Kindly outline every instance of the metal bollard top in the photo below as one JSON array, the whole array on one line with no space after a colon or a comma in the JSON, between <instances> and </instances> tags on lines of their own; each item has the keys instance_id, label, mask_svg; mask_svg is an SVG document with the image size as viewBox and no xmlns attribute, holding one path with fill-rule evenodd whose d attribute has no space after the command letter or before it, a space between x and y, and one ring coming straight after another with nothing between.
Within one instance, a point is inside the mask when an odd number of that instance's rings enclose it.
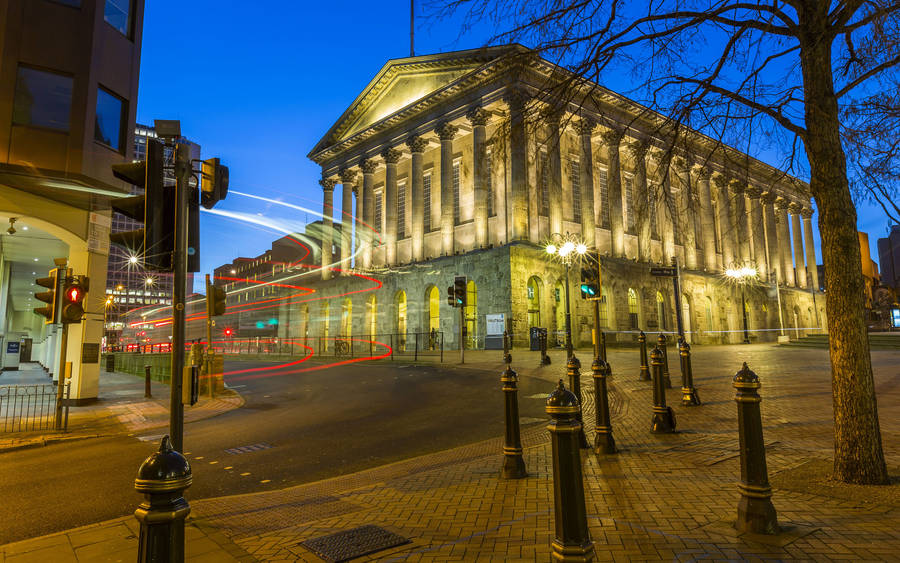
<instances>
[{"instance_id":1,"label":"metal bollard top","mask_svg":"<svg viewBox=\"0 0 900 563\"><path fill-rule=\"evenodd\" d=\"M581 368L581 363L579 359L573 355L568 359L567 364L567 369L571 371L572 370L577 370Z\"/></svg>"},{"instance_id":2,"label":"metal bollard top","mask_svg":"<svg viewBox=\"0 0 900 563\"><path fill-rule=\"evenodd\" d=\"M638 342L646 342L646 337L645 333L641 330L639 333L638 340Z\"/></svg>"},{"instance_id":3,"label":"metal bollard top","mask_svg":"<svg viewBox=\"0 0 900 563\"><path fill-rule=\"evenodd\" d=\"M651 365L663 365L663 354L662 350L659 346L655 346L652 350L650 354L650 361Z\"/></svg>"},{"instance_id":4,"label":"metal bollard top","mask_svg":"<svg viewBox=\"0 0 900 563\"><path fill-rule=\"evenodd\" d=\"M506 353L504 357L504 362L507 364L511 364L512 360L511 354L507 353Z\"/></svg>"},{"instance_id":5,"label":"metal bollard top","mask_svg":"<svg viewBox=\"0 0 900 563\"><path fill-rule=\"evenodd\" d=\"M134 487L138 492L151 494L156 493L176 492L188 488L192 483L192 475L190 465L184 456L173 449L169 436L167 435L162 438L159 449L148 457L140 466Z\"/></svg>"},{"instance_id":6,"label":"metal bollard top","mask_svg":"<svg viewBox=\"0 0 900 563\"><path fill-rule=\"evenodd\" d=\"M512 369L510 364L509 363L501 374L501 383L513 383L517 382L517 373Z\"/></svg>"},{"instance_id":7,"label":"metal bollard top","mask_svg":"<svg viewBox=\"0 0 900 563\"><path fill-rule=\"evenodd\" d=\"M667 341L667 337L664 333L660 332L658 336L657 341L659 345L665 345Z\"/></svg>"},{"instance_id":8,"label":"metal bollard top","mask_svg":"<svg viewBox=\"0 0 900 563\"><path fill-rule=\"evenodd\" d=\"M546 413L552 415L576 415L579 411L579 403L575 394L565 388L563 380L560 379L557 387L548 397L546 403Z\"/></svg>"},{"instance_id":9,"label":"metal bollard top","mask_svg":"<svg viewBox=\"0 0 900 563\"><path fill-rule=\"evenodd\" d=\"M593 377L604 376L606 375L609 368L608 364L601 357L596 357L593 362L591 366Z\"/></svg>"},{"instance_id":10,"label":"metal bollard top","mask_svg":"<svg viewBox=\"0 0 900 563\"><path fill-rule=\"evenodd\" d=\"M690 356L690 345L683 336L679 340L679 350L681 356Z\"/></svg>"},{"instance_id":11,"label":"metal bollard top","mask_svg":"<svg viewBox=\"0 0 900 563\"><path fill-rule=\"evenodd\" d=\"M744 361L742 368L733 376L733 385L737 390L748 389L758 389L761 385L758 377L753 371L749 369L748 364Z\"/></svg>"}]
</instances>

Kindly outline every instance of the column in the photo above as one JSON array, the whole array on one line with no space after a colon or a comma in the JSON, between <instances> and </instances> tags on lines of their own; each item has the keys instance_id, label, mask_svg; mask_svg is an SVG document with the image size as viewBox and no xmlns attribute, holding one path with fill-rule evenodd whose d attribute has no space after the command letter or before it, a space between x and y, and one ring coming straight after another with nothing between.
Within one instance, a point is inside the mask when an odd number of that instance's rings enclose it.
<instances>
[{"instance_id":1,"label":"column","mask_svg":"<svg viewBox=\"0 0 900 563\"><path fill-rule=\"evenodd\" d=\"M775 206L777 211L779 250L785 285L795 286L795 279L791 249L790 229L788 219L788 211L789 203L784 197L780 197L775 201Z\"/></svg>"},{"instance_id":2,"label":"column","mask_svg":"<svg viewBox=\"0 0 900 563\"><path fill-rule=\"evenodd\" d=\"M355 201L355 210L353 218L353 222L355 229L355 233L353 255L353 267L357 269L360 268L362 261L362 233L364 228L362 224L363 220L363 206L362 187L357 184L354 188L353 193Z\"/></svg>"},{"instance_id":3,"label":"column","mask_svg":"<svg viewBox=\"0 0 900 563\"><path fill-rule=\"evenodd\" d=\"M778 283L783 285L785 280L781 262L778 241L779 234L777 228L776 216L774 206L777 196L775 192L770 190L762 194L761 199L763 205L767 258L767 263L768 271L774 272Z\"/></svg>"},{"instance_id":4,"label":"column","mask_svg":"<svg viewBox=\"0 0 900 563\"><path fill-rule=\"evenodd\" d=\"M323 280L327 280L331 279L332 275L330 268L332 261L332 253L333 211L333 191L336 181L332 179L323 178L319 181L323 189L323 225L321 233L321 275Z\"/></svg>"},{"instance_id":5,"label":"column","mask_svg":"<svg viewBox=\"0 0 900 563\"><path fill-rule=\"evenodd\" d=\"M674 161L674 168L679 184L679 192L677 200L677 208L679 215L679 222L682 232L682 241L685 259L684 264L685 268L692 270L697 270L696 236L693 205L693 195L691 190L689 173L690 165L684 158L676 157Z\"/></svg>"},{"instance_id":6,"label":"column","mask_svg":"<svg viewBox=\"0 0 900 563\"><path fill-rule=\"evenodd\" d=\"M527 196L527 140L525 107L527 103L527 98L523 91L514 90L507 93L505 100L509 107L510 113L510 168L511 190L511 216L510 220L511 232L510 240L526 240L529 235L529 220Z\"/></svg>"},{"instance_id":7,"label":"column","mask_svg":"<svg viewBox=\"0 0 900 563\"><path fill-rule=\"evenodd\" d=\"M490 114L481 107L473 107L467 112L466 116L472 125L473 129L473 167L474 189L474 214L475 242L476 248L485 248L488 244L488 204L487 175L491 172L485 169L486 137L486 126L489 120Z\"/></svg>"},{"instance_id":8,"label":"column","mask_svg":"<svg viewBox=\"0 0 900 563\"><path fill-rule=\"evenodd\" d=\"M624 257L624 231L620 161L619 144L623 136L623 132L617 129L610 129L602 135L603 140L606 145L608 170L607 175L609 201L603 204L609 205L612 256L617 257Z\"/></svg>"},{"instance_id":9,"label":"column","mask_svg":"<svg viewBox=\"0 0 900 563\"><path fill-rule=\"evenodd\" d=\"M703 262L704 266L707 271L713 271L717 269L715 223L713 212L710 185L711 171L706 167L696 167L697 188L699 192L700 203L701 236L703 251Z\"/></svg>"},{"instance_id":10,"label":"column","mask_svg":"<svg viewBox=\"0 0 900 563\"><path fill-rule=\"evenodd\" d=\"M717 214L719 221L721 236L720 242L723 256L723 265L724 269L732 268L735 264L735 250L737 245L736 238L730 211L728 188L729 179L721 174L717 174L714 178L714 182L716 186L716 196Z\"/></svg>"},{"instance_id":11,"label":"column","mask_svg":"<svg viewBox=\"0 0 900 563\"><path fill-rule=\"evenodd\" d=\"M819 291L819 284L816 258L814 244L811 218L814 211L808 206L804 206L800 211L803 223L804 238L806 255L807 279L809 286L815 291Z\"/></svg>"},{"instance_id":12,"label":"column","mask_svg":"<svg viewBox=\"0 0 900 563\"><path fill-rule=\"evenodd\" d=\"M551 113L543 116L550 131L548 142L548 162L549 168L548 189L550 234L563 234L563 206L560 134L560 117L558 113Z\"/></svg>"},{"instance_id":13,"label":"column","mask_svg":"<svg viewBox=\"0 0 900 563\"><path fill-rule=\"evenodd\" d=\"M397 164L402 154L398 149L388 148L381 153L386 165L383 211L385 215L385 264L390 266L397 263L397 233L398 209Z\"/></svg>"},{"instance_id":14,"label":"column","mask_svg":"<svg viewBox=\"0 0 900 563\"><path fill-rule=\"evenodd\" d=\"M792 218L792 233L796 276L796 283L798 287L807 288L807 274L804 259L803 244L801 230L801 219L800 214L802 207L799 203L791 202L789 208Z\"/></svg>"},{"instance_id":15,"label":"column","mask_svg":"<svg viewBox=\"0 0 900 563\"><path fill-rule=\"evenodd\" d=\"M342 270L349 270L351 266L353 225L352 198L352 194L355 188L355 180L358 173L354 170L344 170L341 172L342 192L341 237L341 253L340 257Z\"/></svg>"},{"instance_id":16,"label":"column","mask_svg":"<svg viewBox=\"0 0 900 563\"><path fill-rule=\"evenodd\" d=\"M411 196L412 228L411 232L412 244L412 258L414 262L424 261L424 211L423 154L428 145L428 141L418 136L412 136L407 139L406 143L412 153L411 162Z\"/></svg>"},{"instance_id":17,"label":"column","mask_svg":"<svg viewBox=\"0 0 900 563\"><path fill-rule=\"evenodd\" d=\"M453 152L452 147L452 140L459 129L455 126L446 122L438 125L435 130L440 139L441 147L440 153L441 185L441 221L442 255L454 255L454 213L452 177Z\"/></svg>"},{"instance_id":18,"label":"column","mask_svg":"<svg viewBox=\"0 0 900 563\"><path fill-rule=\"evenodd\" d=\"M628 147L634 162L634 188L636 223L638 242L638 261L649 262L651 258L651 229L649 197L647 182L646 154L648 149L648 144L640 141L629 143Z\"/></svg>"},{"instance_id":19,"label":"column","mask_svg":"<svg viewBox=\"0 0 900 563\"><path fill-rule=\"evenodd\" d=\"M377 166L374 161L367 159L360 162L360 167L363 173L362 199L363 203L362 209L364 226L363 229L364 234L361 238L363 251L363 267L367 269L371 268L372 264L372 255L373 243L380 235L379 231L380 225L374 225L374 173Z\"/></svg>"},{"instance_id":20,"label":"column","mask_svg":"<svg viewBox=\"0 0 900 563\"><path fill-rule=\"evenodd\" d=\"M759 277L762 281L767 281L769 274L767 259L767 252L765 238L765 227L763 221L763 212L761 198L761 189L752 186L747 188L746 193L749 199L749 218L754 260Z\"/></svg>"},{"instance_id":21,"label":"column","mask_svg":"<svg viewBox=\"0 0 900 563\"><path fill-rule=\"evenodd\" d=\"M748 265L751 261L749 231L748 230L748 220L746 210L746 199L745 195L746 183L740 180L732 180L729 184L729 190L731 197L732 204L734 225L733 229L737 238L737 247L739 251L739 259L742 266Z\"/></svg>"},{"instance_id":22,"label":"column","mask_svg":"<svg viewBox=\"0 0 900 563\"><path fill-rule=\"evenodd\" d=\"M658 155L655 173L657 189L656 198L657 222L661 243L662 251L660 263L669 264L671 259L675 254L674 228L672 211L674 207L670 186L670 180L668 172L669 160L665 155Z\"/></svg>"},{"instance_id":23,"label":"column","mask_svg":"<svg viewBox=\"0 0 900 563\"><path fill-rule=\"evenodd\" d=\"M596 244L593 167L591 136L596 126L595 122L589 118L583 118L574 125L580 137L580 156L579 160L580 168L581 203L582 229L582 240L588 248L595 248Z\"/></svg>"}]
</instances>

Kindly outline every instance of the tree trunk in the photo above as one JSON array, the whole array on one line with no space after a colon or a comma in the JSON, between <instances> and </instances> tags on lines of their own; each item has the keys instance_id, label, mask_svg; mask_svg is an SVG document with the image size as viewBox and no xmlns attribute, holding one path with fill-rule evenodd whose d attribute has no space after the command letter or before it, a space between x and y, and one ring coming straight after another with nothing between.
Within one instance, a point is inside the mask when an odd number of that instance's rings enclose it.
<instances>
[{"instance_id":1,"label":"tree trunk","mask_svg":"<svg viewBox=\"0 0 900 563\"><path fill-rule=\"evenodd\" d=\"M857 215L851 198L846 168L846 157L840 141L838 105L833 83L830 38L828 40L827 3L811 3L809 8L800 11L801 41L801 68L804 77L806 137L805 145L811 170L810 188L819 210L819 227L822 240L822 254L825 267L826 306L831 364L834 419L834 478L846 482L864 484L885 484L888 480L882 447L868 339L865 323L864 282L861 269L861 257L856 227Z\"/></svg>"}]
</instances>

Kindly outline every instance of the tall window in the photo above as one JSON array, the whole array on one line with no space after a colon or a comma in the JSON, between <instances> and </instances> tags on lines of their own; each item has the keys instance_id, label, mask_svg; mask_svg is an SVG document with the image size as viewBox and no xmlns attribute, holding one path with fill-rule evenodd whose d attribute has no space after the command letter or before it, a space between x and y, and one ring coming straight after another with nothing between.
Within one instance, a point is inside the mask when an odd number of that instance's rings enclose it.
<instances>
[{"instance_id":1,"label":"tall window","mask_svg":"<svg viewBox=\"0 0 900 563\"><path fill-rule=\"evenodd\" d=\"M374 194L375 204L375 227L379 232L383 232L384 228L383 223L383 190L376 190Z\"/></svg>"},{"instance_id":2,"label":"tall window","mask_svg":"<svg viewBox=\"0 0 900 563\"><path fill-rule=\"evenodd\" d=\"M629 314L629 325L631 330L637 330L639 325L638 310L639 312L638 305L637 294L633 288L629 288L627 298Z\"/></svg>"},{"instance_id":3,"label":"tall window","mask_svg":"<svg viewBox=\"0 0 900 563\"><path fill-rule=\"evenodd\" d=\"M540 211L539 215L544 216L549 216L549 180L550 174L549 157L547 151L542 151L540 155L541 172L540 183Z\"/></svg>"},{"instance_id":4,"label":"tall window","mask_svg":"<svg viewBox=\"0 0 900 563\"><path fill-rule=\"evenodd\" d=\"M373 335L377 333L377 301L376 296L370 295L367 301L367 309L368 321L367 326L369 335Z\"/></svg>"},{"instance_id":5,"label":"tall window","mask_svg":"<svg viewBox=\"0 0 900 563\"><path fill-rule=\"evenodd\" d=\"M131 38L132 30L132 0L105 0L104 19L117 30L127 37Z\"/></svg>"},{"instance_id":6,"label":"tall window","mask_svg":"<svg viewBox=\"0 0 900 563\"><path fill-rule=\"evenodd\" d=\"M491 217L496 215L494 208L495 206L495 198L493 182L492 152L489 148L485 154L484 165L485 167L484 174L487 196L487 202L488 216Z\"/></svg>"},{"instance_id":7,"label":"tall window","mask_svg":"<svg viewBox=\"0 0 900 563\"><path fill-rule=\"evenodd\" d=\"M623 176L623 183L625 203L626 230L630 233L634 233L635 229L634 201L633 198L633 179L629 176Z\"/></svg>"},{"instance_id":8,"label":"tall window","mask_svg":"<svg viewBox=\"0 0 900 563\"><path fill-rule=\"evenodd\" d=\"M601 227L604 228L609 229L610 223L610 211L608 185L608 176L606 168L600 168L598 176L601 200L601 215L600 219Z\"/></svg>"},{"instance_id":9,"label":"tall window","mask_svg":"<svg viewBox=\"0 0 900 563\"><path fill-rule=\"evenodd\" d=\"M398 213L397 236L398 240L404 239L406 236L406 192L407 184L404 180L398 183Z\"/></svg>"},{"instance_id":10,"label":"tall window","mask_svg":"<svg viewBox=\"0 0 900 563\"><path fill-rule=\"evenodd\" d=\"M711 212L713 213L714 229L714 234L715 250L718 254L722 252L720 229L719 215L718 208L718 202L713 202Z\"/></svg>"},{"instance_id":11,"label":"tall window","mask_svg":"<svg viewBox=\"0 0 900 563\"><path fill-rule=\"evenodd\" d=\"M608 309L609 307L607 290L604 287L601 291L601 296L599 304L599 323L600 327L609 328L609 313Z\"/></svg>"},{"instance_id":12,"label":"tall window","mask_svg":"<svg viewBox=\"0 0 900 563\"><path fill-rule=\"evenodd\" d=\"M108 146L117 151L121 151L123 147L124 127L126 121L125 114L125 104L123 100L100 86L97 93L95 125L95 140Z\"/></svg>"},{"instance_id":13,"label":"tall window","mask_svg":"<svg viewBox=\"0 0 900 563\"><path fill-rule=\"evenodd\" d=\"M431 215L432 211L431 202L432 180L432 176L430 173L423 176L423 199L424 215L423 219L424 227L424 232L427 233L431 231Z\"/></svg>"},{"instance_id":14,"label":"tall window","mask_svg":"<svg viewBox=\"0 0 900 563\"><path fill-rule=\"evenodd\" d=\"M452 180L453 202L453 217L454 225L458 225L460 222L460 162L457 158L452 165Z\"/></svg>"},{"instance_id":15,"label":"tall window","mask_svg":"<svg viewBox=\"0 0 900 563\"><path fill-rule=\"evenodd\" d=\"M432 286L427 290L428 312L428 331L440 331L440 320L439 316L440 306L440 293L436 286ZM435 342L430 341L430 348L434 349Z\"/></svg>"},{"instance_id":16,"label":"tall window","mask_svg":"<svg viewBox=\"0 0 900 563\"><path fill-rule=\"evenodd\" d=\"M540 299L541 279L533 275L528 281L526 286L528 323L529 328L541 326L540 311Z\"/></svg>"},{"instance_id":17,"label":"tall window","mask_svg":"<svg viewBox=\"0 0 900 563\"><path fill-rule=\"evenodd\" d=\"M398 350L405 351L406 347L407 317L407 300L406 293L401 290L395 295L396 319L396 331L398 335Z\"/></svg>"},{"instance_id":18,"label":"tall window","mask_svg":"<svg viewBox=\"0 0 900 563\"><path fill-rule=\"evenodd\" d=\"M21 66L18 69L15 89L12 122L19 125L29 125L65 131L69 131L73 83L72 77Z\"/></svg>"},{"instance_id":19,"label":"tall window","mask_svg":"<svg viewBox=\"0 0 900 563\"><path fill-rule=\"evenodd\" d=\"M477 288L476 284L473 280L469 280L467 286L467 292L465 312L466 328L466 347L472 349L477 348L478 339L477 330L478 325L477 318Z\"/></svg>"},{"instance_id":20,"label":"tall window","mask_svg":"<svg viewBox=\"0 0 900 563\"><path fill-rule=\"evenodd\" d=\"M656 294L657 310L657 316L660 330L668 330L667 317L664 298L661 292L657 290Z\"/></svg>"},{"instance_id":21,"label":"tall window","mask_svg":"<svg viewBox=\"0 0 900 563\"><path fill-rule=\"evenodd\" d=\"M651 184L648 187L648 207L650 216L651 238L658 240L659 238L657 208L657 191L655 186Z\"/></svg>"},{"instance_id":22,"label":"tall window","mask_svg":"<svg viewBox=\"0 0 900 563\"><path fill-rule=\"evenodd\" d=\"M572 190L572 220L576 223L580 223L582 219L582 202L580 180L580 173L579 160L572 158L574 159L570 159L570 174Z\"/></svg>"}]
</instances>

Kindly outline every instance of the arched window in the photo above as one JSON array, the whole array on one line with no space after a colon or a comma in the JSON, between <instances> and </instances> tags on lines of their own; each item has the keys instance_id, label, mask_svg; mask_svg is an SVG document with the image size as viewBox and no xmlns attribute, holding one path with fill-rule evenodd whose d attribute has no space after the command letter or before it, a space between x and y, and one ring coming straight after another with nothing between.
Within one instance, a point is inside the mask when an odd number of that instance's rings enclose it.
<instances>
[{"instance_id":1,"label":"arched window","mask_svg":"<svg viewBox=\"0 0 900 563\"><path fill-rule=\"evenodd\" d=\"M474 350L477 346L478 338L477 329L478 325L477 318L477 286L473 280L469 280L467 286L467 298L465 310L466 328L466 347Z\"/></svg>"},{"instance_id":2,"label":"arched window","mask_svg":"<svg viewBox=\"0 0 900 563\"><path fill-rule=\"evenodd\" d=\"M540 309L541 287L542 282L538 276L532 276L527 283L527 306L528 324L529 328L541 326Z\"/></svg>"},{"instance_id":3,"label":"arched window","mask_svg":"<svg viewBox=\"0 0 900 563\"><path fill-rule=\"evenodd\" d=\"M373 294L368 297L366 310L367 318L366 327L370 336L377 334L377 297Z\"/></svg>"},{"instance_id":4,"label":"arched window","mask_svg":"<svg viewBox=\"0 0 900 563\"><path fill-rule=\"evenodd\" d=\"M667 317L666 313L665 300L663 295L661 291L656 291L657 314L657 318L659 325L660 330L668 330Z\"/></svg>"},{"instance_id":5,"label":"arched window","mask_svg":"<svg viewBox=\"0 0 900 563\"><path fill-rule=\"evenodd\" d=\"M322 303L321 312L322 332L321 330L322 341L320 345L323 351L327 350L329 346L328 339L329 341L330 321L330 305L327 301Z\"/></svg>"},{"instance_id":6,"label":"arched window","mask_svg":"<svg viewBox=\"0 0 900 563\"><path fill-rule=\"evenodd\" d=\"M633 288L629 288L627 298L629 314L629 325L631 330L637 330L639 326L639 309L637 295Z\"/></svg>"},{"instance_id":7,"label":"arched window","mask_svg":"<svg viewBox=\"0 0 900 563\"><path fill-rule=\"evenodd\" d=\"M340 336L343 338L350 338L352 335L352 300L348 297L343 300L341 312L341 323Z\"/></svg>"},{"instance_id":8,"label":"arched window","mask_svg":"<svg viewBox=\"0 0 900 563\"><path fill-rule=\"evenodd\" d=\"M609 328L609 301L607 288L603 287L601 290L601 297L599 303L599 321L600 327Z\"/></svg>"},{"instance_id":9,"label":"arched window","mask_svg":"<svg viewBox=\"0 0 900 563\"><path fill-rule=\"evenodd\" d=\"M713 331L714 329L713 312L712 301L711 297L707 296L705 300L705 309L706 331Z\"/></svg>"},{"instance_id":10,"label":"arched window","mask_svg":"<svg viewBox=\"0 0 900 563\"><path fill-rule=\"evenodd\" d=\"M399 290L395 297L395 309L396 321L395 330L398 335L398 349L404 352L406 344L407 322L407 300L405 291Z\"/></svg>"},{"instance_id":11,"label":"arched window","mask_svg":"<svg viewBox=\"0 0 900 563\"><path fill-rule=\"evenodd\" d=\"M440 292L436 286L431 286L426 292L427 310L428 319L427 325L428 332L440 330L440 320L439 316L440 300Z\"/></svg>"}]
</instances>

